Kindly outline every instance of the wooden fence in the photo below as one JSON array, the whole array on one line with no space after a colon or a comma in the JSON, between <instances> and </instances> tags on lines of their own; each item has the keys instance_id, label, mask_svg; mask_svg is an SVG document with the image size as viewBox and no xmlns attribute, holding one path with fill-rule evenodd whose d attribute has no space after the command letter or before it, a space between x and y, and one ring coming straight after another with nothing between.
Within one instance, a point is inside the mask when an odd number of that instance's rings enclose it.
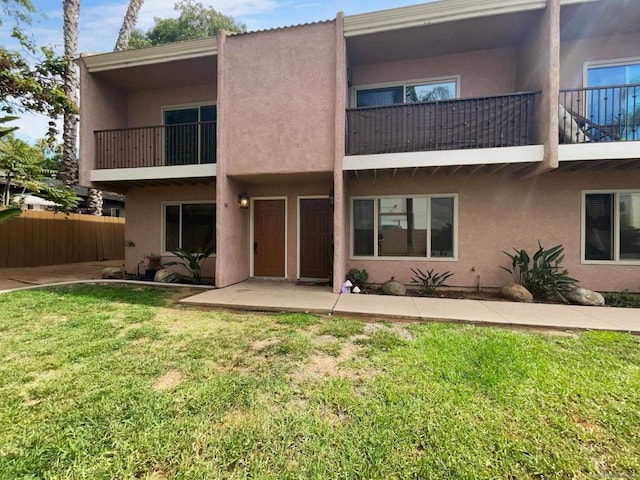
<instances>
[{"instance_id":1,"label":"wooden fence","mask_svg":"<svg viewBox=\"0 0 640 480\"><path fill-rule=\"evenodd\" d=\"M72 214L68 216L58 213L39 211L25 211L18 217L0 225L0 267L26 267L120 259L124 259L124 218Z\"/></svg>"}]
</instances>

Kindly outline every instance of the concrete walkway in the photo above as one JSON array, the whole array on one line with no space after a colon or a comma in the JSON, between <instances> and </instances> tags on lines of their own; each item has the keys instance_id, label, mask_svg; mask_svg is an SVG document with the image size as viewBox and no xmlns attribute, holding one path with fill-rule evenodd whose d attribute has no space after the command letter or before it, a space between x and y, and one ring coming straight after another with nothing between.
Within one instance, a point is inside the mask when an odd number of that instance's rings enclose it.
<instances>
[{"instance_id":1,"label":"concrete walkway","mask_svg":"<svg viewBox=\"0 0 640 480\"><path fill-rule=\"evenodd\" d=\"M469 323L557 329L583 329L620 331L640 334L640 310L608 307L591 307L550 304L528 304L508 302L407 297L397 297L374 295L334 294L327 287L297 286L288 282L264 280L250 280L222 289L210 290L180 301L184 304L259 311L287 311L308 312L341 316L365 316L371 318L393 318L418 321L457 321Z\"/></svg>"}]
</instances>

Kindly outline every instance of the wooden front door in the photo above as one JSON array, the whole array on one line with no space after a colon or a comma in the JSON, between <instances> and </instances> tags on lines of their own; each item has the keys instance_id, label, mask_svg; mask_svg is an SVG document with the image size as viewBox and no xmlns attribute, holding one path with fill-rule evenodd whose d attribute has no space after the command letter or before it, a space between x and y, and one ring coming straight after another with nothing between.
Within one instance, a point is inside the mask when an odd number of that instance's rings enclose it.
<instances>
[{"instance_id":1,"label":"wooden front door","mask_svg":"<svg viewBox=\"0 0 640 480\"><path fill-rule=\"evenodd\" d=\"M254 271L254 276L262 276L285 277L285 199L275 200L254 200L254 237L253 241Z\"/></svg>"},{"instance_id":2,"label":"wooden front door","mask_svg":"<svg viewBox=\"0 0 640 480\"><path fill-rule=\"evenodd\" d=\"M328 198L321 199L301 199L299 216L300 226L300 278L327 279L332 273L333 211Z\"/></svg>"}]
</instances>

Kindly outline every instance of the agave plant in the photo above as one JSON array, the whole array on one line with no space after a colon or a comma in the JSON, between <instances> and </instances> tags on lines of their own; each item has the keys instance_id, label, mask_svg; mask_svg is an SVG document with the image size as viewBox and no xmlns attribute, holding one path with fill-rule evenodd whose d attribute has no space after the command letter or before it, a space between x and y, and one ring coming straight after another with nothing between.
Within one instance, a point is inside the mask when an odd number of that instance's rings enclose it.
<instances>
[{"instance_id":1,"label":"agave plant","mask_svg":"<svg viewBox=\"0 0 640 480\"><path fill-rule=\"evenodd\" d=\"M425 273L418 268L411 270L415 276L411 278L413 284L417 284L421 293L424 295L431 295L435 294L438 288L449 286L444 282L454 274L449 271L440 274L434 271L434 269L429 270Z\"/></svg>"},{"instance_id":2,"label":"agave plant","mask_svg":"<svg viewBox=\"0 0 640 480\"><path fill-rule=\"evenodd\" d=\"M193 253L181 248L172 251L173 254L182 260L164 263L165 266L178 265L184 267L190 272L192 280L194 284L202 284L202 265L207 258L215 252L215 247L213 246L204 251L203 253Z\"/></svg>"}]
</instances>

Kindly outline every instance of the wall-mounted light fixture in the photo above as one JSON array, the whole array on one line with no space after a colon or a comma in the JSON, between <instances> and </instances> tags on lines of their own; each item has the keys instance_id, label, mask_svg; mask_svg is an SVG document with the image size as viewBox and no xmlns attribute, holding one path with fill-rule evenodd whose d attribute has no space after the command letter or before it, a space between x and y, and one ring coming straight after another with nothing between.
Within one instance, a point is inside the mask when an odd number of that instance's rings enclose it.
<instances>
[{"instance_id":1,"label":"wall-mounted light fixture","mask_svg":"<svg viewBox=\"0 0 640 480\"><path fill-rule=\"evenodd\" d=\"M331 189L330 193L329 194L329 203L331 207L333 207L335 203L335 194L334 189Z\"/></svg>"},{"instance_id":2,"label":"wall-mounted light fixture","mask_svg":"<svg viewBox=\"0 0 640 480\"><path fill-rule=\"evenodd\" d=\"M245 209L249 208L249 197L247 193L243 192L238 195L238 206L241 208Z\"/></svg>"}]
</instances>

